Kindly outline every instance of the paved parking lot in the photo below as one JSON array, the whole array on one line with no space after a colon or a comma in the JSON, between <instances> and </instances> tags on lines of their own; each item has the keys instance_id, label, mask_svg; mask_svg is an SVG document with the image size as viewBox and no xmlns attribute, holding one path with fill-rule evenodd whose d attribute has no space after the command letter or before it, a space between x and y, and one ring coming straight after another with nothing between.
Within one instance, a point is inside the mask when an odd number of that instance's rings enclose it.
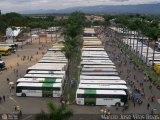
<instances>
[{"instance_id":1,"label":"paved parking lot","mask_svg":"<svg viewBox=\"0 0 160 120\"><path fill-rule=\"evenodd\" d=\"M42 52L45 52L50 45L47 43L43 48L41 44L34 43L34 44L24 46L23 49L18 49L18 51L10 56L3 56L2 58L5 62L7 66L8 69L1 72L0 75L0 96L6 95L6 102L1 101L0 106L0 113L7 113L15 110L14 109L15 105L19 105L21 107L23 115L24 114L34 114L39 112L43 109L45 111L47 111L46 103L50 101L56 103L56 105L60 105L59 99L55 98L43 98L25 97L27 98L20 97L16 97L15 93L15 89L11 90L11 92L8 84L6 80L8 77L11 81L16 82L17 78L21 76L23 77L28 67L29 67L36 63L42 56ZM112 41L115 38L110 38L103 36L105 38L103 38L105 42L105 48L108 54L113 61L117 67L118 72L121 72L120 77L125 80L128 75L129 79L135 81L135 84L137 88L139 86L139 82L142 81L144 76L143 71L137 70L139 69L134 70L133 67L136 66L132 63L130 61L127 57L122 54ZM157 113L160 113L160 105L156 99L154 103L149 102L148 98L152 95L156 95L156 98L160 97L160 91L158 90L153 86L152 92L148 89L150 84L150 82L143 82L146 95L143 99L143 103L144 104L140 105L136 103L135 108L132 101L129 102L129 109L123 112L124 113L140 113L142 114L147 113L151 113L151 108L155 108L157 109ZM99 114L100 112L101 106L87 106L69 105L69 108L73 109L75 115L72 119L82 120L86 120L86 118L94 120L99 118ZM122 113L122 108L119 108L117 111L115 107L111 108L110 109L112 114ZM24 57L23 56L30 57L28 58L33 57L30 62L30 59L24 60L20 60ZM147 106L148 103L150 103L150 107L151 107L148 111ZM14 69L19 71L18 72L18 77L16 73L14 73ZM130 70L130 76L127 72L127 70ZM125 66L124 62L126 61L128 62ZM136 78L135 80L134 79L134 74ZM122 63L120 66L120 62ZM17 63L19 64L17 67ZM94 117L91 115L95 115ZM38 50L38 55L37 53Z\"/></svg>"}]
</instances>

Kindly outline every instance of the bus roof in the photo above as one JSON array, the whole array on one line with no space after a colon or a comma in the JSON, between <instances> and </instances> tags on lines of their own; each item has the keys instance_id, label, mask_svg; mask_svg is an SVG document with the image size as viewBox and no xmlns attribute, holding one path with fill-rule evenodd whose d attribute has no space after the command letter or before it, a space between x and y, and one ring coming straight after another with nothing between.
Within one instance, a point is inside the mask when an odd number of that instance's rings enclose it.
<instances>
[{"instance_id":1,"label":"bus roof","mask_svg":"<svg viewBox=\"0 0 160 120\"><path fill-rule=\"evenodd\" d=\"M68 63L68 61L66 60L39 60L38 63Z\"/></svg>"},{"instance_id":2,"label":"bus roof","mask_svg":"<svg viewBox=\"0 0 160 120\"><path fill-rule=\"evenodd\" d=\"M5 62L4 61L0 61L1 64Z\"/></svg>"},{"instance_id":3,"label":"bus roof","mask_svg":"<svg viewBox=\"0 0 160 120\"><path fill-rule=\"evenodd\" d=\"M91 88L96 89L116 89L114 90L119 89L123 89L121 90L125 89L124 90L128 89L126 85L119 85L105 84L79 84L78 88L81 89L93 89Z\"/></svg>"},{"instance_id":4,"label":"bus roof","mask_svg":"<svg viewBox=\"0 0 160 120\"><path fill-rule=\"evenodd\" d=\"M27 73L32 74L60 74L65 75L65 71L40 71L32 70Z\"/></svg>"},{"instance_id":5,"label":"bus roof","mask_svg":"<svg viewBox=\"0 0 160 120\"><path fill-rule=\"evenodd\" d=\"M116 68L116 66L114 65L84 65L83 68Z\"/></svg>"},{"instance_id":6,"label":"bus roof","mask_svg":"<svg viewBox=\"0 0 160 120\"><path fill-rule=\"evenodd\" d=\"M87 62L83 61L82 60L81 65L109 65L107 66L112 65L114 65L114 63L112 62L103 61L105 62L98 61L94 62Z\"/></svg>"},{"instance_id":7,"label":"bus roof","mask_svg":"<svg viewBox=\"0 0 160 120\"><path fill-rule=\"evenodd\" d=\"M83 59L82 62L102 62L100 63L104 62L113 63L110 59L105 60L97 59L92 60L92 59L87 60Z\"/></svg>"},{"instance_id":8,"label":"bus roof","mask_svg":"<svg viewBox=\"0 0 160 120\"><path fill-rule=\"evenodd\" d=\"M64 75L50 74L25 74L24 78L64 78Z\"/></svg>"},{"instance_id":9,"label":"bus roof","mask_svg":"<svg viewBox=\"0 0 160 120\"><path fill-rule=\"evenodd\" d=\"M106 54L107 55L103 54L105 55L99 54L93 54L95 55L91 54L82 54L82 57L110 57Z\"/></svg>"},{"instance_id":10,"label":"bus roof","mask_svg":"<svg viewBox=\"0 0 160 120\"><path fill-rule=\"evenodd\" d=\"M89 90L77 89L76 94L103 94L116 95L126 95L126 92L123 90Z\"/></svg>"},{"instance_id":11,"label":"bus roof","mask_svg":"<svg viewBox=\"0 0 160 120\"><path fill-rule=\"evenodd\" d=\"M104 48L82 48L81 51L104 51Z\"/></svg>"},{"instance_id":12,"label":"bus roof","mask_svg":"<svg viewBox=\"0 0 160 120\"><path fill-rule=\"evenodd\" d=\"M18 82L17 87L21 87L19 86L24 87L61 87L62 85L62 83L19 83Z\"/></svg>"},{"instance_id":13,"label":"bus roof","mask_svg":"<svg viewBox=\"0 0 160 120\"><path fill-rule=\"evenodd\" d=\"M88 75L93 76L91 75L96 76L96 75L99 76L118 76L119 75L118 72L81 72L81 75Z\"/></svg>"},{"instance_id":14,"label":"bus roof","mask_svg":"<svg viewBox=\"0 0 160 120\"><path fill-rule=\"evenodd\" d=\"M82 60L109 60L111 58L107 57L99 58L100 57L93 58L95 57L81 57Z\"/></svg>"},{"instance_id":15,"label":"bus roof","mask_svg":"<svg viewBox=\"0 0 160 120\"><path fill-rule=\"evenodd\" d=\"M62 79L46 78L19 78L17 81L17 83L22 82L32 82L30 83L35 82L39 82L39 83L43 82L47 82L60 83L62 82Z\"/></svg>"},{"instance_id":16,"label":"bus roof","mask_svg":"<svg viewBox=\"0 0 160 120\"><path fill-rule=\"evenodd\" d=\"M90 71L95 72L114 72L118 71L114 68L82 68L82 70L80 71L85 72L92 72Z\"/></svg>"},{"instance_id":17,"label":"bus roof","mask_svg":"<svg viewBox=\"0 0 160 120\"><path fill-rule=\"evenodd\" d=\"M80 79L89 80L99 80L97 79L102 80L108 80L106 79L112 80L110 79L116 80L120 80L120 77L118 76L92 76L80 75Z\"/></svg>"},{"instance_id":18,"label":"bus roof","mask_svg":"<svg viewBox=\"0 0 160 120\"><path fill-rule=\"evenodd\" d=\"M126 85L126 81L124 80L80 80L80 84L121 84Z\"/></svg>"},{"instance_id":19,"label":"bus roof","mask_svg":"<svg viewBox=\"0 0 160 120\"><path fill-rule=\"evenodd\" d=\"M14 43L8 43L10 44L6 43L8 44L4 43L0 43L0 46L6 46L17 45Z\"/></svg>"},{"instance_id":20,"label":"bus roof","mask_svg":"<svg viewBox=\"0 0 160 120\"><path fill-rule=\"evenodd\" d=\"M63 60L68 60L64 57L59 56L61 57L58 56L43 56L42 59L46 59L57 60L57 59L60 60L58 59Z\"/></svg>"},{"instance_id":21,"label":"bus roof","mask_svg":"<svg viewBox=\"0 0 160 120\"><path fill-rule=\"evenodd\" d=\"M12 48L10 47L2 47L1 45L0 50L1 51L6 51Z\"/></svg>"},{"instance_id":22,"label":"bus roof","mask_svg":"<svg viewBox=\"0 0 160 120\"><path fill-rule=\"evenodd\" d=\"M83 48L104 48L104 46L83 46Z\"/></svg>"},{"instance_id":23,"label":"bus roof","mask_svg":"<svg viewBox=\"0 0 160 120\"><path fill-rule=\"evenodd\" d=\"M60 71L65 70L64 66L55 66L57 67L49 66L31 66L33 67L29 67L27 70L27 71L32 70L45 71L49 71L47 70L52 71Z\"/></svg>"}]
</instances>

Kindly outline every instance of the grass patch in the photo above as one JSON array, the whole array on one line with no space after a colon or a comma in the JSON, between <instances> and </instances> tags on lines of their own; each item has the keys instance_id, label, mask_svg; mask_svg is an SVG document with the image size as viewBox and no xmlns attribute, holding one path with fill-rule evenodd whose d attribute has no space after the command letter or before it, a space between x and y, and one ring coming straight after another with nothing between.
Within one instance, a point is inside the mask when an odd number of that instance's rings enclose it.
<instances>
[{"instance_id":1,"label":"grass patch","mask_svg":"<svg viewBox=\"0 0 160 120\"><path fill-rule=\"evenodd\" d=\"M76 87L72 88L70 88L70 96L69 100L72 102L73 101L75 101L76 92L77 88L77 86L79 82L78 79L79 81L80 68L77 66L80 66L81 56L81 51L79 47L76 53L74 59L75 57L74 61L74 65L73 63L72 69L71 78L76 81Z\"/></svg>"}]
</instances>

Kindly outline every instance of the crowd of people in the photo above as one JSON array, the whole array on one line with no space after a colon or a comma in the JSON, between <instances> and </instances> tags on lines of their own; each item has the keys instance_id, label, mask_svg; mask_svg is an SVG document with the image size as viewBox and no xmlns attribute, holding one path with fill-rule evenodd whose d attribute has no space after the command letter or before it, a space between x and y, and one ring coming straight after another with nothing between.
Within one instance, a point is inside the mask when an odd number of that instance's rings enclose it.
<instances>
[{"instance_id":1,"label":"crowd of people","mask_svg":"<svg viewBox=\"0 0 160 120\"><path fill-rule=\"evenodd\" d=\"M102 28L97 31L99 35L98 35L101 40L102 38L104 42L105 39L105 43L104 43L106 50L110 57L117 67L118 69L119 74L121 77L121 78L125 79L128 86L131 90L131 93L129 97L129 100L132 100L133 104L133 105L135 108L138 102L140 106L142 104L145 99L147 102L146 108L149 110L151 110L152 105L151 104L155 102L156 102L156 98L159 96L156 97L153 92L153 85L151 81L151 78L141 70L139 66L135 64L135 62L129 58L128 57L123 51L120 47L119 49L116 43L115 44L115 40L116 38L115 33L108 31L104 30L103 26ZM142 73L143 79L140 79L140 76L139 78L138 73ZM140 96L137 97L135 93L139 93ZM149 89L150 93L148 93L147 89Z\"/></svg>"}]
</instances>

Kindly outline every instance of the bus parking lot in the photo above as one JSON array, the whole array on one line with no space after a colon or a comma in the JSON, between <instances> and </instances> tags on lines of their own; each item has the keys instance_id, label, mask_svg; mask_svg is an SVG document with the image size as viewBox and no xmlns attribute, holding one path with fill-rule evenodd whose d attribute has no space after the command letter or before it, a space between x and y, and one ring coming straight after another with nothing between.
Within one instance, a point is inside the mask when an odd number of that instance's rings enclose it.
<instances>
[{"instance_id":1,"label":"bus parking lot","mask_svg":"<svg viewBox=\"0 0 160 120\"><path fill-rule=\"evenodd\" d=\"M15 88L11 89L7 81L7 78L9 78L9 82L14 82L15 85L17 79L24 76L26 74L26 70L31 66L35 64L42 58L44 52L45 53L51 46L49 42L44 45L36 43L34 43L30 45L26 45L22 48L23 49L19 48L16 53L9 56L4 56L2 57L3 61L5 61L7 69L3 71L1 71L0 76L1 80L0 81L0 96L6 96L6 100L4 103L3 99L0 104L0 113L7 113L13 111L16 105L20 106L21 109L23 114L35 114L41 111L42 110L47 112L47 110L46 103L50 101L56 103L56 105L60 105L60 99L58 98L51 98L21 97L17 97L15 94ZM105 45L105 49L110 59L115 65L121 79L126 81L125 82L127 83L122 82L128 86L133 93L134 88L130 83L131 81L134 82L135 87L138 88L142 87L139 83L143 83L143 88L145 93L145 96L140 99L144 102L141 104L137 103L139 102L133 102L131 99L129 102L129 108L123 112L123 108L109 107L106 109L110 109L111 114L125 113L124 114L136 113L143 114L150 114L152 109L156 108L156 113L159 113L160 109L158 101L160 98L158 89L153 86L152 85L152 90L148 89L151 83L148 81L143 81L144 77L144 75L143 71L139 70L137 66L135 66L133 62L123 54L113 41L116 38L112 37L106 37L106 33L104 31L100 31L99 33L99 37L102 38L102 35L106 41L104 41ZM82 106L74 104L73 105L69 105L69 108L73 109L75 115L72 119L76 118L78 119L82 119L84 118L78 115L86 115L83 117L90 117L90 116L94 114L95 116L92 120L96 119L99 117L100 111L102 108L106 108L107 106ZM152 103L151 99L152 95L156 97ZM148 110L147 107L148 102L150 104L150 108ZM82 83L83 83L87 82L82 79ZM83 78L83 75L84 74L88 74L85 72L82 75L81 77ZM83 68L84 71L86 70L87 71L87 69ZM101 69L105 71L108 69ZM89 68L88 70L93 70Z\"/></svg>"}]
</instances>

